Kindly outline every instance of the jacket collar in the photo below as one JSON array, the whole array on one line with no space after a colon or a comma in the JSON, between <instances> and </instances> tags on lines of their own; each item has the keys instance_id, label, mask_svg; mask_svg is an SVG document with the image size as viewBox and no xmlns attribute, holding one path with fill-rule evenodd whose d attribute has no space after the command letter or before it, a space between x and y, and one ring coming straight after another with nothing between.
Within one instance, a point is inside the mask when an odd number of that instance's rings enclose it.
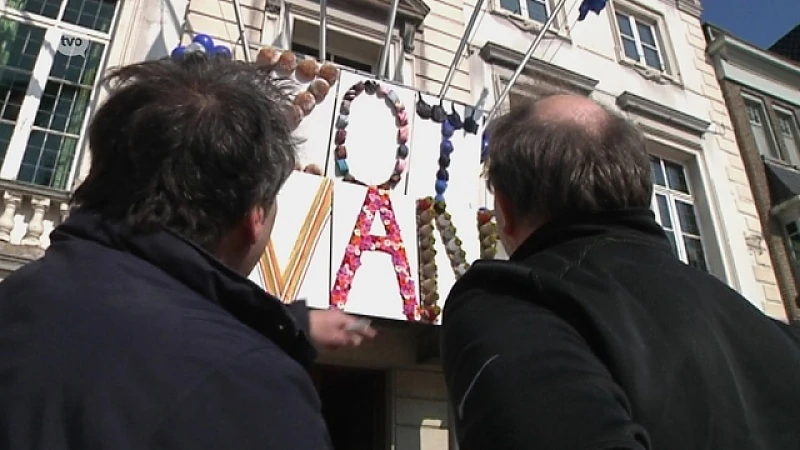
<instances>
[{"instance_id":1,"label":"jacket collar","mask_svg":"<svg viewBox=\"0 0 800 450\"><path fill-rule=\"evenodd\" d=\"M75 240L87 240L128 253L154 265L210 301L220 306L240 321L274 342L302 365L307 366L311 363L315 351L309 340L281 302L245 277L235 272L203 249L175 233L165 229L146 234L133 233L121 224L108 222L89 212L74 211L66 221L51 233L51 242Z\"/></svg>"},{"instance_id":2,"label":"jacket collar","mask_svg":"<svg viewBox=\"0 0 800 450\"><path fill-rule=\"evenodd\" d=\"M666 251L671 251L668 240L661 226L656 222L654 213L648 209L637 209L617 210L578 216L563 217L549 222L530 235L510 257L510 261L521 261L541 251L568 241L585 238L599 237L603 236L630 239L634 239L654 245Z\"/></svg>"}]
</instances>

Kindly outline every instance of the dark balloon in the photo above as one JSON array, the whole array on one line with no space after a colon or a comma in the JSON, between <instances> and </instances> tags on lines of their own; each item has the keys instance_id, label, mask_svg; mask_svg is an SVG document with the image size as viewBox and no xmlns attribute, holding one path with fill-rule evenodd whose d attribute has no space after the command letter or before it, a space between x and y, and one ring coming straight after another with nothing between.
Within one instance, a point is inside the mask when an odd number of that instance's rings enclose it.
<instances>
[{"instance_id":1,"label":"dark balloon","mask_svg":"<svg viewBox=\"0 0 800 450\"><path fill-rule=\"evenodd\" d=\"M232 54L230 49L227 47L223 45L218 45L213 48L213 49L211 53L216 56L221 57L228 59L232 58Z\"/></svg>"},{"instance_id":2,"label":"dark balloon","mask_svg":"<svg viewBox=\"0 0 800 450\"><path fill-rule=\"evenodd\" d=\"M186 49L184 46L178 46L172 51L170 56L172 60L177 60L175 61L182 59L185 53Z\"/></svg>"},{"instance_id":3,"label":"dark balloon","mask_svg":"<svg viewBox=\"0 0 800 450\"><path fill-rule=\"evenodd\" d=\"M203 34L197 34L192 40L193 43L197 43L203 46L207 52L212 52L215 47L213 40L209 35Z\"/></svg>"}]
</instances>

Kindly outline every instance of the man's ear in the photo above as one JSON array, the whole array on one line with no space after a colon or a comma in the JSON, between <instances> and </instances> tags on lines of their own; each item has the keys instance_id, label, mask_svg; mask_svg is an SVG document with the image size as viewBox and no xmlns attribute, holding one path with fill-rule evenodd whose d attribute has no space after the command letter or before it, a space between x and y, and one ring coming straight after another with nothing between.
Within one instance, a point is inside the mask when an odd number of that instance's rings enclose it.
<instances>
[{"instance_id":1,"label":"man's ear","mask_svg":"<svg viewBox=\"0 0 800 450\"><path fill-rule=\"evenodd\" d=\"M496 211L495 213L499 218L498 225L502 227L502 232L508 236L513 236L520 224L517 221L511 207L511 203L506 196L499 192L495 192L495 207Z\"/></svg>"},{"instance_id":2,"label":"man's ear","mask_svg":"<svg viewBox=\"0 0 800 450\"><path fill-rule=\"evenodd\" d=\"M250 209L244 218L240 226L240 230L242 234L242 238L246 239L247 244L251 245L258 241L263 229L266 225L266 212L264 208L256 206Z\"/></svg>"}]
</instances>

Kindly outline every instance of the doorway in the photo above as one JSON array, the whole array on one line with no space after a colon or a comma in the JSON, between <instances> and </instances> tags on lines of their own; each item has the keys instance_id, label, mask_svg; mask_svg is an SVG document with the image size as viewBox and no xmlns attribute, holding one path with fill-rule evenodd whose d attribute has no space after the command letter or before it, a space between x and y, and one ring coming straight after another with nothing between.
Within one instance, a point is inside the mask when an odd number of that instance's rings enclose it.
<instances>
[{"instance_id":1,"label":"doorway","mask_svg":"<svg viewBox=\"0 0 800 450\"><path fill-rule=\"evenodd\" d=\"M329 430L334 450L379 450L387 447L387 404L386 375L384 371L321 365L315 368L312 375L321 399L323 415Z\"/></svg>"}]
</instances>

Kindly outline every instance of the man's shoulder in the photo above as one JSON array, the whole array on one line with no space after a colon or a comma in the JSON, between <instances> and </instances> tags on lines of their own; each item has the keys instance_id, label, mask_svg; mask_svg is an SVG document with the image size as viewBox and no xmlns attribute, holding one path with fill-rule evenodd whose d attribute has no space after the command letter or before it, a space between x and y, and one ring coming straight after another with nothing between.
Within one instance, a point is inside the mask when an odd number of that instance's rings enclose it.
<instances>
[{"instance_id":1,"label":"man's shoulder","mask_svg":"<svg viewBox=\"0 0 800 450\"><path fill-rule=\"evenodd\" d=\"M154 266L133 256L111 250L57 249L13 274L0 284L0 324L19 327L24 316L26 333L17 337L36 347L46 340L54 343L50 350L70 353L77 359L111 366L126 364L145 370L162 364L174 366L167 372L177 375L184 369L187 374L202 372L207 367L222 363L232 356L253 348L275 349L276 355L290 359L271 341L238 320L224 309ZM0 340L8 337L0 329Z\"/></svg>"}]
</instances>

